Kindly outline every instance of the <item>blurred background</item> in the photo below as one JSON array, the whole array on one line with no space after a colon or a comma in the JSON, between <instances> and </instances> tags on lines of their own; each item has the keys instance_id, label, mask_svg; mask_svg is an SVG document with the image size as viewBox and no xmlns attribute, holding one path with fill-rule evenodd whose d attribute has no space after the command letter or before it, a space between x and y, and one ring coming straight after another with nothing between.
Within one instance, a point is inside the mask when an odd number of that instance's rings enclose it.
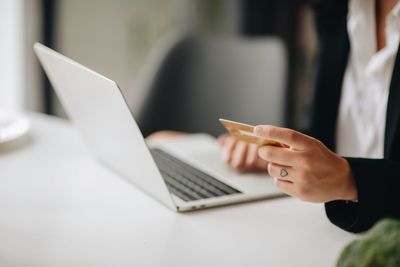
<instances>
[{"instance_id":1,"label":"blurred background","mask_svg":"<svg viewBox=\"0 0 400 267\"><path fill-rule=\"evenodd\" d=\"M307 127L313 85L316 43L312 10L306 0L100 0L0 0L0 108L35 111L65 117L63 110L39 65L32 48L33 43L38 41L114 80L119 84L133 113L145 135L160 129L169 129L191 131L204 131L216 135L223 131L215 119L222 117L253 123L270 123L297 128Z\"/></svg>"}]
</instances>

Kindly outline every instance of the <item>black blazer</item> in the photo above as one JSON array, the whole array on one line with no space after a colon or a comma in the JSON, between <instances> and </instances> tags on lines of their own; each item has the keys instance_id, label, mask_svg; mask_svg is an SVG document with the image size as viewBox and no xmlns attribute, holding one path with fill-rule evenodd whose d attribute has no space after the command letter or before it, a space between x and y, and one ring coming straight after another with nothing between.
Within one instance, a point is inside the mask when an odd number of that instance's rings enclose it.
<instances>
[{"instance_id":1,"label":"black blazer","mask_svg":"<svg viewBox=\"0 0 400 267\"><path fill-rule=\"evenodd\" d=\"M344 201L334 201L325 203L326 212L329 219L335 224L343 229L353 232L359 232L367 230L378 220L385 217L400 217L400 125L399 121L400 113L400 54L398 53L396 59L391 82L387 109L384 150L384 159L347 158L352 170L358 192L358 203L348 203ZM313 110L310 130L310 134L321 141L331 149L335 151L335 141L336 125L343 78L348 59L350 47L346 24L347 22L348 0L324 0L319 4L315 4L315 14L319 43L318 69L317 74Z\"/></svg>"}]
</instances>

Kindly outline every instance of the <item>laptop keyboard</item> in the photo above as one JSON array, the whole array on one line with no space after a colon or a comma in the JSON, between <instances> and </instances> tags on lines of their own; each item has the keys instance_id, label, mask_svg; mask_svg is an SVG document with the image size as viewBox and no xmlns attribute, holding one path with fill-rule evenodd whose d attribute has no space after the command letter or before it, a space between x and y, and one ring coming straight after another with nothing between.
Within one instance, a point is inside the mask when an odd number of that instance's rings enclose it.
<instances>
[{"instance_id":1,"label":"laptop keyboard","mask_svg":"<svg viewBox=\"0 0 400 267\"><path fill-rule=\"evenodd\" d=\"M151 153L168 187L171 192L180 198L185 201L190 201L222 196L236 194L241 192L203 172L190 165L159 149L151 149Z\"/></svg>"}]
</instances>

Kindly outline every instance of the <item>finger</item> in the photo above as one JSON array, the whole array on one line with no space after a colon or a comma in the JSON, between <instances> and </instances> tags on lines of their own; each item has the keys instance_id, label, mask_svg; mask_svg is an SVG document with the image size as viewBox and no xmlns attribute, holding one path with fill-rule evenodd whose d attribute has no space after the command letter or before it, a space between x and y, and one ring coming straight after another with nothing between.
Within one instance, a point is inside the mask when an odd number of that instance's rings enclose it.
<instances>
[{"instance_id":1,"label":"finger","mask_svg":"<svg viewBox=\"0 0 400 267\"><path fill-rule=\"evenodd\" d=\"M289 145L291 147L302 150L305 149L311 145L313 141L313 138L291 129L278 127L269 125L259 125L254 128L254 134L263 138L280 142L281 143Z\"/></svg>"},{"instance_id":2,"label":"finger","mask_svg":"<svg viewBox=\"0 0 400 267\"><path fill-rule=\"evenodd\" d=\"M248 144L244 142L238 142L233 152L232 157L231 166L239 170L242 170L245 165L246 156L247 154Z\"/></svg>"},{"instance_id":3,"label":"finger","mask_svg":"<svg viewBox=\"0 0 400 267\"><path fill-rule=\"evenodd\" d=\"M295 174L295 170L293 168L286 166L280 165L273 163L269 163L268 166L268 171L269 175L275 178L280 180L289 182L293 183L293 178Z\"/></svg>"},{"instance_id":4,"label":"finger","mask_svg":"<svg viewBox=\"0 0 400 267\"><path fill-rule=\"evenodd\" d=\"M258 146L254 144L250 144L248 147L247 155L245 163L246 167L251 168L257 167L256 166L259 156L258 155Z\"/></svg>"},{"instance_id":5,"label":"finger","mask_svg":"<svg viewBox=\"0 0 400 267\"><path fill-rule=\"evenodd\" d=\"M258 156L258 150L259 146L254 144L250 144L248 148L246 161L245 166L246 164L246 169L250 171L267 171L267 168L268 162Z\"/></svg>"},{"instance_id":6,"label":"finger","mask_svg":"<svg viewBox=\"0 0 400 267\"><path fill-rule=\"evenodd\" d=\"M227 134L223 134L219 136L217 140L217 142L220 144L218 145L224 146L225 143L229 135Z\"/></svg>"},{"instance_id":7,"label":"finger","mask_svg":"<svg viewBox=\"0 0 400 267\"><path fill-rule=\"evenodd\" d=\"M287 148L278 147L272 146L263 146L258 149L258 153L259 157L269 162L273 162L277 164L289 166L295 166L299 164L300 160L299 160L301 155L298 151Z\"/></svg>"},{"instance_id":8,"label":"finger","mask_svg":"<svg viewBox=\"0 0 400 267\"><path fill-rule=\"evenodd\" d=\"M229 164L231 162L232 156L232 152L234 149L237 142L237 139L232 137L228 137L225 142L223 149L223 158L225 162Z\"/></svg>"},{"instance_id":9,"label":"finger","mask_svg":"<svg viewBox=\"0 0 400 267\"><path fill-rule=\"evenodd\" d=\"M186 135L187 135L187 133L176 131L171 131L166 130L162 131L158 131L153 133L146 137L146 141L150 143L154 143L163 140L171 139Z\"/></svg>"},{"instance_id":10,"label":"finger","mask_svg":"<svg viewBox=\"0 0 400 267\"><path fill-rule=\"evenodd\" d=\"M266 161L258 157L256 165L256 169L264 171L267 171L267 166L269 162Z\"/></svg>"},{"instance_id":11,"label":"finger","mask_svg":"<svg viewBox=\"0 0 400 267\"><path fill-rule=\"evenodd\" d=\"M295 187L293 183L274 178L275 185L282 191L287 194L291 196L294 196L295 194Z\"/></svg>"}]
</instances>

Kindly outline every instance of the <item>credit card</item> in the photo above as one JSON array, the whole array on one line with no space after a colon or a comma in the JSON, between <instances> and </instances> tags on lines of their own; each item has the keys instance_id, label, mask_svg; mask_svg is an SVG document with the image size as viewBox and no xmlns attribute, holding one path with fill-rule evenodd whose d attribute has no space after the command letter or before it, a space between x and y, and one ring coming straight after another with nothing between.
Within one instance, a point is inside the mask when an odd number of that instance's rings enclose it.
<instances>
[{"instance_id":1,"label":"credit card","mask_svg":"<svg viewBox=\"0 0 400 267\"><path fill-rule=\"evenodd\" d=\"M224 127L228 130L230 134L234 136L239 140L244 141L249 143L253 143L258 145L263 146L267 145L283 147L284 146L280 143L272 140L268 140L258 136L254 135L253 131L255 126L250 125L220 118L219 120Z\"/></svg>"}]
</instances>

